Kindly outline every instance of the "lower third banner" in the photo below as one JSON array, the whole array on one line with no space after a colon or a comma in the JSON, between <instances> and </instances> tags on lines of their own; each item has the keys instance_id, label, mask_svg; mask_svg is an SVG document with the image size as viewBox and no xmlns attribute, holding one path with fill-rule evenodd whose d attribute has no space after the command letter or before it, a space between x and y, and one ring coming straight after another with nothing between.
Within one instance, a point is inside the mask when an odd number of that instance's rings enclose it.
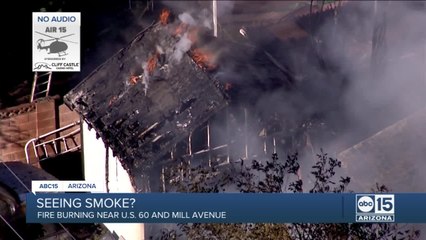
<instances>
[{"instance_id":1,"label":"lower third banner","mask_svg":"<svg viewBox=\"0 0 426 240\"><path fill-rule=\"evenodd\" d=\"M426 194L410 194L406 193L396 194L328 194L323 193L313 194L296 194L290 193L276 194L218 193L194 193L190 194L182 193L145 193L141 194L125 193L42 193L37 194L27 193L27 223L92 223L96 222L107 223L263 223L336 223L371 222L426 223Z\"/></svg>"}]
</instances>

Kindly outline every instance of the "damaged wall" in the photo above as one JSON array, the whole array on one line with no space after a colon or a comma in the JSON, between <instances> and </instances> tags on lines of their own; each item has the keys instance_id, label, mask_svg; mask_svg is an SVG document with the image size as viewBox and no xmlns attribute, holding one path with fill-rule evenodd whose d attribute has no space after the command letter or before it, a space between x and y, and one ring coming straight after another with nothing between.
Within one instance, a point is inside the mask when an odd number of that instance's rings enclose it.
<instances>
[{"instance_id":1,"label":"damaged wall","mask_svg":"<svg viewBox=\"0 0 426 240\"><path fill-rule=\"evenodd\" d=\"M97 139L95 129L89 130L87 123L82 123L83 149L85 177L85 181L94 182L97 184L102 184L110 193L124 193L135 192L128 174L121 164L117 157L112 157L112 150L105 146L101 139ZM115 231L120 236L124 237L124 239L144 239L144 224L132 224L106 223L105 225L111 231Z\"/></svg>"},{"instance_id":2,"label":"damaged wall","mask_svg":"<svg viewBox=\"0 0 426 240\"><path fill-rule=\"evenodd\" d=\"M67 106L63 105L58 106L58 102L56 98L48 98L46 99L37 101L33 103L22 104L15 107L4 109L0 111L0 158L4 161L21 161L26 162L24 147L27 142L31 139L67 125L73 122L78 121L80 117L77 113L71 111ZM35 158L33 151L29 151L31 159ZM80 139L78 135L76 140L80 145ZM60 134L67 134L65 132ZM48 151L52 153L54 151Z\"/></svg>"}]
</instances>

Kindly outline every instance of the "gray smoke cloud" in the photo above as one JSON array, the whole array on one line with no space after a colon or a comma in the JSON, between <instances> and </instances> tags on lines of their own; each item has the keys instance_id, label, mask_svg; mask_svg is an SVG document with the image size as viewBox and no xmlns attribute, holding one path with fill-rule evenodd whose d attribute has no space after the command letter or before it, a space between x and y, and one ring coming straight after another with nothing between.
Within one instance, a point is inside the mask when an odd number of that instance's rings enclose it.
<instances>
[{"instance_id":1,"label":"gray smoke cloud","mask_svg":"<svg viewBox=\"0 0 426 240\"><path fill-rule=\"evenodd\" d=\"M223 83L229 83L239 91L238 97L243 107L232 106L228 110L218 114L219 121L212 120L212 147L232 141L231 153L235 160L246 155L245 148L249 149L249 159L255 158L260 160L269 158L275 141L279 157L284 160L287 154L299 151L305 190L313 180L308 175L321 148L332 157L338 157L340 153L402 119L426 107L426 10L424 2L396 2L350 1L343 7L329 13L325 20L315 15L312 20L304 23L304 30L310 32L311 23L315 32L292 41L283 41L278 38L290 28L285 28L281 34L276 24L267 24L257 29L240 23L233 25L229 22L244 22L233 15L248 16L272 16L304 5L299 2L292 5L287 1L246 1L218 1L218 21L222 28L219 38L224 39L233 34L233 40L217 47L225 57L219 61L220 68L215 77ZM374 187L376 179L396 191L425 191L422 181L425 170L424 157L408 146L426 147L426 137L403 136L408 139L398 146L400 154L392 156L395 151L389 151L385 141L370 147L378 152L372 152L368 149L361 150L363 159L340 159L347 168L336 175L349 175L355 184L352 190L367 191ZM210 13L202 17L197 13L201 9L208 12L211 8L211 1L165 1L164 4L176 13L186 13L203 21L207 27L212 22ZM384 17L384 38L378 42L379 55L378 64L374 64L373 55L375 23ZM278 79L287 79L267 57L267 53L291 72L294 78L290 88L284 84L272 84ZM400 158L401 164L393 167L395 175L385 175L383 168L389 169L390 158ZM248 40L238 34L241 27L248 27ZM408 177L397 174L408 174L402 168L405 164L412 166ZM268 153L267 157L262 155L265 145ZM352 164L345 161L362 161L358 164ZM226 19L226 24L221 25L221 19ZM243 108L247 109L248 121ZM253 17L253 22L261 21ZM390 138L399 138L390 134ZM359 184L368 187L362 189ZM261 120L269 125L262 125Z\"/></svg>"},{"instance_id":2,"label":"gray smoke cloud","mask_svg":"<svg viewBox=\"0 0 426 240\"><path fill-rule=\"evenodd\" d=\"M177 61L179 62L182 58L185 53L191 49L192 43L188 38L188 34L186 33L185 33L176 44L175 47L175 49L172 56L173 60Z\"/></svg>"},{"instance_id":3,"label":"gray smoke cloud","mask_svg":"<svg viewBox=\"0 0 426 240\"><path fill-rule=\"evenodd\" d=\"M362 1L350 2L330 15L324 22L318 20L314 15L312 19L315 33L313 38L305 37L290 43L276 40L280 33L273 28L281 24L266 24L262 27L248 30L249 41L241 36L238 31L244 24L228 24L233 21L239 22L235 15L245 16L254 15L270 16L282 12L288 12L296 8L287 1L263 1L259 3L252 1L217 1L219 24L222 30L220 38L226 38L228 34L235 35L232 43L218 44L212 48L231 58L219 62L220 68L216 76L221 82L233 84L240 92L239 98L249 102L244 105L249 109L248 135L251 140L247 141L244 135L244 117L241 109L232 113L235 118L234 125L240 134L234 136L237 155L243 155L246 141L253 153L263 149L263 138L259 137L263 129L258 123L258 118L272 118L276 115L281 123L285 138L276 138L279 156L283 156L297 150L302 154L304 170L307 174L315 156L311 153L317 153L321 147L333 156L358 143L400 120L424 108L426 101L426 36L424 24L426 20L425 2L378 2L378 12L374 15L375 3L371 1ZM163 5L171 9L179 21L212 29L211 1L162 1ZM271 85L271 77L277 68L273 63L257 59L259 52L265 51L269 53L280 63L291 70L295 77L294 88L289 90L282 86ZM147 26L151 22L141 18L132 27L112 35L109 29L99 34L99 38L106 37L120 41L112 41L99 46L103 49L119 49L132 39L136 33ZM374 24L384 11L386 13L384 53L378 72L374 71L372 57ZM192 46L184 34L177 42L173 55L175 60L179 60ZM410 156L406 163L418 166L412 174L412 179L419 179L425 169L420 161L424 156ZM218 143L226 143L229 136L224 125L219 124L214 133ZM368 179L372 173L380 173L380 166L366 165L369 171L362 175L362 171L357 171L357 178ZM325 69L315 52L315 48L328 66ZM408 145L425 145L423 138L417 142L407 142ZM100 51L104 59L111 54L107 51ZM291 144L291 139L297 136L299 140ZM267 133L268 137L275 129L271 127ZM271 149L271 138L268 138L268 149ZM384 184L392 179L382 178ZM259 67L259 62L270 67ZM250 79L257 79L255 85ZM400 186L390 186L397 190ZM228 25L221 24L225 19ZM284 77L277 74L276 79ZM365 157L374 159L374 155ZM296 2L298 7L303 4ZM259 21L253 17L253 22ZM156 5L156 9L163 7ZM316 47L312 48L312 42Z\"/></svg>"},{"instance_id":4,"label":"gray smoke cloud","mask_svg":"<svg viewBox=\"0 0 426 240\"><path fill-rule=\"evenodd\" d=\"M232 54L235 59L221 62L221 68L216 77L224 82L235 84L239 88L243 98L250 101L250 116L257 115L263 118L267 118L277 113L284 127L284 131L288 136L282 139L275 139L283 148L278 150L282 157L295 149L301 152L305 167L304 172L308 172L316 153L322 148L333 156L367 138L424 107L426 102L425 43L426 36L423 24L426 20L424 3L408 2L378 2L376 6L374 2L349 2L335 12L331 11L325 21L319 21L317 16L311 17L315 32L312 38L308 37L291 43L284 43L276 40L277 32L271 32L267 25L262 29L249 30L249 40L244 48L244 39L231 47L222 45L219 51ZM219 25L222 17L232 18L233 12L243 15L256 13L256 5L263 16L288 11L289 3L283 2L263 2L261 6L248 2L218 1ZM291 69L294 76L294 86L290 91L282 86L271 85L271 77L274 73L268 68L257 67L259 51L265 51L274 57L276 61ZM375 23L384 17L384 38L378 41L379 64L373 64L372 54ZM192 9L209 9L210 2L169 4L175 11L191 12L196 15ZM248 128L250 137L256 138L263 129L257 125L255 116ZM251 140L250 149L258 149L263 140ZM238 31L237 26L224 29L229 32ZM293 144L289 144L290 139L296 136L300 139ZM206 13L205 22L211 22L210 15ZM225 139L229 135L216 131ZM246 139L237 139L236 142L245 143ZM420 175L424 169L420 168L415 174ZM241 65L245 60L254 64ZM235 46L241 47L241 51L235 50ZM236 125L244 126L245 122L240 122ZM408 160L410 164L422 164ZM304 30L310 31L308 23ZM411 160L421 159L420 155ZM255 84L249 79L257 79ZM361 175L357 178L368 178ZM250 44L258 46L251 48Z\"/></svg>"},{"instance_id":5,"label":"gray smoke cloud","mask_svg":"<svg viewBox=\"0 0 426 240\"><path fill-rule=\"evenodd\" d=\"M341 70L347 79L347 85L337 101L341 101L341 114L337 118L329 120L341 126L336 136L315 143L316 148L322 147L332 153L338 153L372 136L383 129L412 114L423 109L426 105L426 82L425 61L426 31L422 23L426 22L426 14L424 5L416 3L388 2L379 2L377 6L378 11L374 12L374 2L352 4L351 9L343 10L339 16L337 24L332 20L325 23L320 29L318 34L322 39L321 47L327 55L327 59ZM425 187L419 187L425 168L422 160L424 158L416 148L426 147L426 138L416 140L410 135L391 135L380 142L369 141L376 146L372 148L359 146L351 151L361 153L354 158L340 160L344 161L362 161L363 164L346 163L356 169L347 169L349 173L357 174L352 178L357 181L362 182L363 186L372 185L377 181L388 186L395 191L425 191ZM373 46L374 22L383 16L385 13L385 38L380 42L384 56L379 59L379 64L374 65ZM405 163L400 166L416 166L408 178L403 168L393 172L401 175L396 176L383 173L383 167L394 161ZM403 144L393 145L399 137L405 137ZM349 11L353 11L358 14L350 14ZM358 190L368 191L364 187ZM406 144L411 146L408 150ZM395 158L402 158L397 161Z\"/></svg>"}]
</instances>

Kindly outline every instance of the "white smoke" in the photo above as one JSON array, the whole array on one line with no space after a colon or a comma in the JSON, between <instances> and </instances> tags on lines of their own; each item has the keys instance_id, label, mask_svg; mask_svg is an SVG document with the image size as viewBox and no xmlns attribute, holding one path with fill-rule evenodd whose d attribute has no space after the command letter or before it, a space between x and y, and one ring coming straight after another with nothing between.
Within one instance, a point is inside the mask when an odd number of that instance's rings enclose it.
<instances>
[{"instance_id":1,"label":"white smoke","mask_svg":"<svg viewBox=\"0 0 426 240\"><path fill-rule=\"evenodd\" d=\"M181 14L180 13L178 17L180 21L191 26L196 26L197 24L195 20L189 13L185 12Z\"/></svg>"},{"instance_id":2,"label":"white smoke","mask_svg":"<svg viewBox=\"0 0 426 240\"><path fill-rule=\"evenodd\" d=\"M188 38L188 33L187 31L191 29L191 27L211 29L211 26L207 10L205 8L197 14L195 19L189 12L185 12L178 15L178 18L181 23L185 24L185 32L182 34L180 34L180 38L174 47L174 50L172 56L172 60L179 62L182 58L185 53L189 51L194 43Z\"/></svg>"},{"instance_id":3,"label":"white smoke","mask_svg":"<svg viewBox=\"0 0 426 240\"><path fill-rule=\"evenodd\" d=\"M299 42L298 48L285 48L270 39L278 32L270 32L263 34L256 32L248 32L266 46L271 47L270 53L278 59L285 58L294 64L291 67L294 73L303 76L295 84L295 89L289 92L279 87L263 93L257 88L246 84L253 75L264 76L264 85L268 84L270 72L260 67L245 66L236 71L223 71L239 63L234 61L220 62L220 78L225 82L245 87L244 91L246 100L256 98L254 110L266 117L278 111L283 117L282 122L289 122L287 132L297 132L301 127L296 124L304 119L320 114L324 121L321 126L331 131L312 130L306 137L312 144L317 154L320 147L330 154L337 153L359 142L425 106L426 96L425 58L426 54L426 29L423 25L426 21L426 11L419 11L424 7L424 3L414 3L421 7L411 7L410 3L390 2L386 9L387 14L386 39L386 55L383 60L384 66L376 77L371 74L371 56L374 25L373 2L348 2L351 7L338 9L336 14L332 14L325 23L321 25L313 39ZM235 10L244 15L244 3L237 3L230 1L218 1L218 16L226 17ZM204 22L211 22L209 15L194 12L179 16L180 20L201 26L207 26ZM184 34L176 45L174 59L179 60L190 47L190 42ZM260 7L271 12L283 10L288 6L285 0L281 2L264 2ZM314 50L310 48L311 44L315 44L321 56L331 68L325 69L318 60ZM179 6L187 12L192 3L188 2ZM311 154L306 165L310 167L314 158ZM240 61L253 61L249 54ZM317 18L313 17L313 26L318 27ZM247 51L240 53L234 50L233 54L243 56ZM414 175L419 175L426 169L420 168ZM251 7L248 14L252 14L256 10ZM203 7L211 7L210 3L204 3ZM256 135L257 128L252 135ZM362 178L368 176L356 176Z\"/></svg>"},{"instance_id":4,"label":"white smoke","mask_svg":"<svg viewBox=\"0 0 426 240\"><path fill-rule=\"evenodd\" d=\"M202 26L208 29L212 29L212 20L210 11L206 9L202 9L204 10L200 11L197 17L199 19Z\"/></svg>"},{"instance_id":5,"label":"white smoke","mask_svg":"<svg viewBox=\"0 0 426 240\"><path fill-rule=\"evenodd\" d=\"M217 11L218 17L220 17L225 16L231 14L233 9L234 9L235 1L222 0L218 0L220 1L217 1Z\"/></svg>"},{"instance_id":6,"label":"white smoke","mask_svg":"<svg viewBox=\"0 0 426 240\"><path fill-rule=\"evenodd\" d=\"M172 55L172 59L178 62L180 62L180 61L185 53L190 50L193 43L191 41L188 37L188 33L184 33L183 35L176 44L175 47L174 51Z\"/></svg>"},{"instance_id":7,"label":"white smoke","mask_svg":"<svg viewBox=\"0 0 426 240\"><path fill-rule=\"evenodd\" d=\"M144 92L146 96L149 86L149 80L150 78L148 68L148 64L145 60L142 64L143 73L142 78L142 83L144 86Z\"/></svg>"}]
</instances>

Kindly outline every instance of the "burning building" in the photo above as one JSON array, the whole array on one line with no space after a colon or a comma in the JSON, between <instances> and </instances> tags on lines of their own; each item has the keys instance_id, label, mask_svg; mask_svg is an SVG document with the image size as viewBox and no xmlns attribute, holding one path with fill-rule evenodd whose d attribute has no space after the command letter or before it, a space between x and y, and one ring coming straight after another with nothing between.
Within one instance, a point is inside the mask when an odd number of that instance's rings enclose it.
<instances>
[{"instance_id":1,"label":"burning building","mask_svg":"<svg viewBox=\"0 0 426 240\"><path fill-rule=\"evenodd\" d=\"M94 71L64 97L64 101L72 109L80 114L84 120L83 136L86 171L103 168L100 178L113 191L167 191L167 184L162 176L169 166L185 162L193 164L220 165L236 160L269 158L273 153L285 154L292 151L302 151L309 160L320 147L329 147L346 161L354 162L350 147L422 107L421 100L400 112L395 110L402 96L389 89L386 96L372 93L369 88L382 91L386 85L399 86L396 82L380 82L384 78L378 69L388 72L382 64L395 64L382 57L387 45L383 42L383 32L386 28L381 20L374 26L362 26L372 19L372 9L338 2L322 5L297 7L295 11L252 13L236 13L231 17L222 19L218 30L219 36L215 38L212 23L204 20L211 17L208 11L179 12L160 11L158 20L141 32L124 48ZM410 75L419 88L426 86L425 79L421 78L417 67ZM395 54L392 59L397 62L408 61L414 64L420 56L403 57ZM374 119L366 127L364 118L354 124L362 112ZM359 19L359 15L367 17L351 30L346 29ZM373 61L375 78L365 74L353 76L370 70ZM358 33L367 28L372 34L365 36ZM424 101L424 96L415 91L411 94ZM126 179L126 184L119 183L118 179ZM348 126L360 129L347 131ZM386 33L393 35L399 29ZM95 135L103 141L94 141ZM424 39L423 32L416 32ZM424 140L417 143L424 146ZM339 139L337 144L331 139ZM373 44L371 35L375 35Z\"/></svg>"},{"instance_id":2,"label":"burning building","mask_svg":"<svg viewBox=\"0 0 426 240\"><path fill-rule=\"evenodd\" d=\"M270 53L259 48L254 41L246 41L239 43L214 38L207 33L207 28L186 12L176 16L175 22L170 22L171 14L166 10L161 12L159 20L140 33L131 43L102 65L65 96L65 102L85 119L90 128L94 128L103 141L119 159L132 178L132 183L137 191L146 191L143 186L147 172L167 161L168 156L191 156L232 147L227 143L214 145L213 131L209 130L216 125L205 124L215 115L222 110L219 117L224 119L239 117L238 110L244 115L247 129L247 108L236 107L235 102L248 106L258 97L259 91L250 92L245 89L263 89L259 92L266 92L271 89L284 87L288 90L295 80L288 67L283 65ZM231 71L238 71L245 68L248 73L244 84L220 77ZM195 133L206 130L206 135L196 143L192 138ZM229 105L235 109L230 116L224 108ZM245 159L249 157L248 142L244 148ZM266 82L262 74L267 72L269 76ZM245 130L244 137L247 142L250 137ZM231 156L228 148L226 158L228 162ZM178 152L183 148L189 149L186 153ZM206 149L197 149L196 144L199 148L207 143ZM265 135L267 130L258 129ZM241 132L240 126L236 126L236 130ZM264 143L264 151L266 154L266 143ZM226 124L234 122L230 119Z\"/></svg>"},{"instance_id":3,"label":"burning building","mask_svg":"<svg viewBox=\"0 0 426 240\"><path fill-rule=\"evenodd\" d=\"M133 185L137 191L155 190L157 186L149 187L145 186L149 172L161 172L162 165L178 160L207 159L208 164L228 162L232 159L263 158L280 149L295 151L302 149L313 152L318 148L314 142L320 142L337 134L343 127L335 119L345 120L343 101L350 85L347 67L337 61L336 54L343 55L350 54L351 62L359 64L356 69L366 69L365 61L369 53L368 41L360 36L337 36L338 31L343 31L337 20L344 22L359 15L372 13L364 8L360 8L345 2L334 2L329 4L297 7L295 11L243 13L234 13L231 19L224 16L220 26L218 38L214 37L209 11L174 13L167 10L162 10L157 21L143 31L127 46L98 68L65 96L65 103L83 117L90 128L94 128L97 134L119 159L124 168L130 174ZM340 151L393 122L387 122L339 147ZM380 42L376 42L373 50L380 55ZM321 31L321 26L331 24L331 31ZM326 41L331 38L335 41L336 49ZM280 103L281 107L270 107L275 103Z\"/></svg>"}]
</instances>

